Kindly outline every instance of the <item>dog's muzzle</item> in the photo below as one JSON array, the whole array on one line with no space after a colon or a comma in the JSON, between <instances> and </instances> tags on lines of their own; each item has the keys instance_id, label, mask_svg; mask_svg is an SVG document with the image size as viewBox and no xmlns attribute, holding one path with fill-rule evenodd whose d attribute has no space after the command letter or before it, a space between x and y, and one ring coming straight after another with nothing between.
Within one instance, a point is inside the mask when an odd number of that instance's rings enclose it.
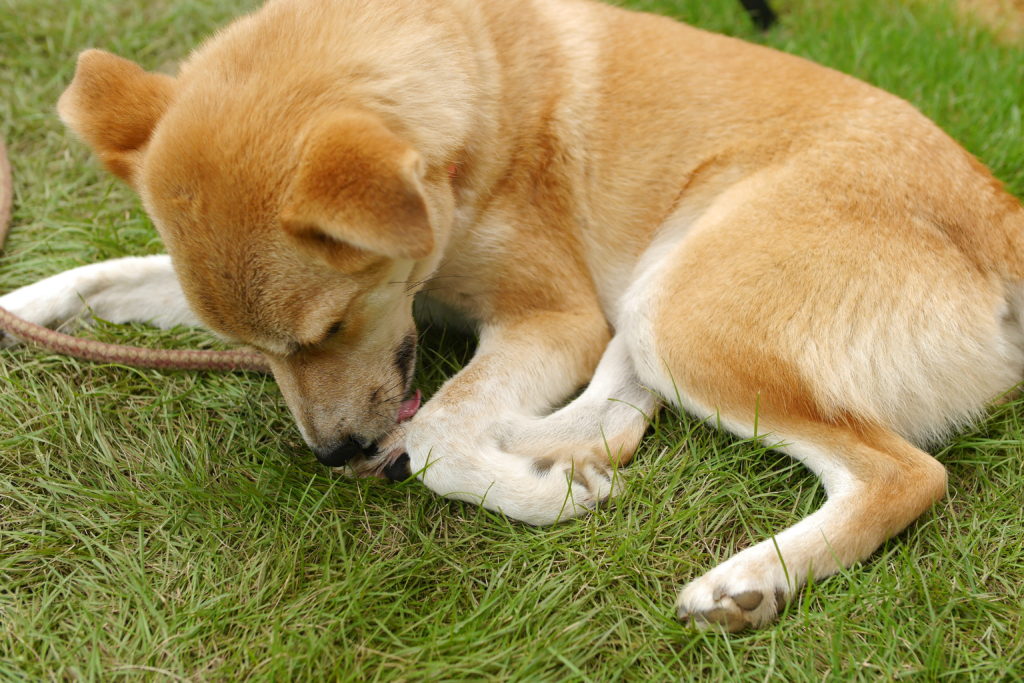
<instances>
[{"instance_id":1,"label":"dog's muzzle","mask_svg":"<svg viewBox=\"0 0 1024 683\"><path fill-rule=\"evenodd\" d=\"M376 455L374 443L354 437L348 437L339 445L329 448L313 450L318 461L322 464L329 467L342 467L348 464L354 457L363 455L372 457ZM400 423L410 419L416 414L421 404L422 398L421 392L417 388L411 396L400 403L395 422ZM395 481L403 481L411 476L409 468L409 456L403 453L400 457L386 467L383 471L386 476Z\"/></svg>"}]
</instances>

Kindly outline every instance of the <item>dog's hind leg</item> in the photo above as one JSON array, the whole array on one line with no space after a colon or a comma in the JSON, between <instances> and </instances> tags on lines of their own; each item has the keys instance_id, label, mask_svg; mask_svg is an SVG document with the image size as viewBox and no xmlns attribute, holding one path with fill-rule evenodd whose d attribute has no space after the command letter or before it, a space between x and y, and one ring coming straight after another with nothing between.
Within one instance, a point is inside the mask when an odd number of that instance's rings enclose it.
<instances>
[{"instance_id":1,"label":"dog's hind leg","mask_svg":"<svg viewBox=\"0 0 1024 683\"><path fill-rule=\"evenodd\" d=\"M797 459L820 477L828 499L820 509L789 528L747 548L685 586L676 602L677 617L698 627L733 631L766 625L808 580L825 577L868 557L884 541L902 530L945 494L946 476L943 465L889 428L849 412L825 410L801 374L758 335L736 328L721 336L721 317L688 316L685 332L677 326L674 335L650 336L652 344L634 344L638 377L668 401L743 438L754 438ZM680 309L679 298L666 305Z\"/></svg>"},{"instance_id":2,"label":"dog's hind leg","mask_svg":"<svg viewBox=\"0 0 1024 683\"><path fill-rule=\"evenodd\" d=\"M180 325L200 326L200 322L188 306L168 255L113 259L68 270L26 286L0 297L1 307L28 321L51 328L68 328L90 315L115 323L141 322L164 328ZM10 339L0 339L0 343L13 343Z\"/></svg>"},{"instance_id":3,"label":"dog's hind leg","mask_svg":"<svg viewBox=\"0 0 1024 683\"><path fill-rule=\"evenodd\" d=\"M637 282L633 311L648 311L621 328L634 330L633 357L639 379L662 397L704 420L793 456L820 477L828 498L821 508L796 524L746 549L685 586L676 603L678 617L702 628L740 629L765 625L808 580L824 577L864 559L917 518L946 492L946 474L942 464L917 447L980 415L986 403L1019 381L1022 357L1007 312L1005 289L999 278L975 266L956 245L910 217L896 226L829 212L805 197L798 212L774 177L769 192L755 184L714 209L673 249L665 250Z\"/></svg>"},{"instance_id":4,"label":"dog's hind leg","mask_svg":"<svg viewBox=\"0 0 1024 683\"><path fill-rule=\"evenodd\" d=\"M890 431L858 424L789 423L766 435L759 430L762 441L798 459L819 475L829 498L819 510L785 530L738 553L689 584L681 591L676 604L678 618L701 628L715 628L730 631L762 626L774 619L778 611L809 579L825 577L868 557L882 542L903 530L946 492L946 475L943 465ZM755 435L751 417L720 416L721 421L737 434Z\"/></svg>"}]
</instances>

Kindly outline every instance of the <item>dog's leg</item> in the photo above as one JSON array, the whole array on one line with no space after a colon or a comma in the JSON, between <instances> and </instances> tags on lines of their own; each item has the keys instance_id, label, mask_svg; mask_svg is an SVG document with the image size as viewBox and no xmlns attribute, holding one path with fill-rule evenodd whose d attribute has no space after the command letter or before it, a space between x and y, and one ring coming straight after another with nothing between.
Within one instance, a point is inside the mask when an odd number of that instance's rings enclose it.
<instances>
[{"instance_id":1,"label":"dog's leg","mask_svg":"<svg viewBox=\"0 0 1024 683\"><path fill-rule=\"evenodd\" d=\"M684 587L676 602L677 617L702 629L715 628L730 631L762 626L773 620L780 609L809 579L825 577L868 557L882 543L905 528L946 492L945 467L895 434L881 429L859 429L850 425L805 424L776 431L762 440L803 462L820 476L829 499L819 510L791 527L739 553ZM752 422L721 418L734 433L753 435Z\"/></svg>"},{"instance_id":2,"label":"dog's leg","mask_svg":"<svg viewBox=\"0 0 1024 683\"><path fill-rule=\"evenodd\" d=\"M448 381L419 413L381 446L392 457L403 451L407 454L409 469L429 487L441 495L473 502L531 524L545 524L572 517L592 508L609 496L613 488L607 461L600 468L588 460L564 460L540 467L535 457L506 451L501 444L507 423L542 413L588 380L608 339L607 323L597 310L587 313L541 314L510 325L495 325L483 329L476 355L466 368Z\"/></svg>"},{"instance_id":3,"label":"dog's leg","mask_svg":"<svg viewBox=\"0 0 1024 683\"><path fill-rule=\"evenodd\" d=\"M910 442L962 423L1019 376L1020 358L995 279L975 269L956 247L940 242L920 251L916 240L930 235L926 226L915 232L913 220L894 228L867 223L852 216L842 222L826 211L799 214L773 194L787 191L781 179L768 194L754 180L748 189L741 185L673 248L660 250L630 290L629 311L640 312L616 327L632 332L634 366L641 381L684 410L745 438L754 438L797 459L821 478L828 501L805 519L730 558L684 587L676 604L678 617L699 627L732 630L766 625L808 580L819 579L867 558L887 539L901 531L946 493L944 466ZM772 224L772 215L785 215L784 224ZM886 259L878 259L877 244L884 244ZM808 243L817 245L812 256L805 255Z\"/></svg>"},{"instance_id":4,"label":"dog's leg","mask_svg":"<svg viewBox=\"0 0 1024 683\"><path fill-rule=\"evenodd\" d=\"M199 322L188 306L167 255L115 259L71 269L16 290L0 298L1 307L31 322L52 328L67 328L91 314L114 323L142 322L166 329L177 325L200 326ZM14 343L9 339L0 339L0 343Z\"/></svg>"},{"instance_id":5,"label":"dog's leg","mask_svg":"<svg viewBox=\"0 0 1024 683\"><path fill-rule=\"evenodd\" d=\"M577 467L595 468L610 477L612 468L628 463L639 444L647 425L659 403L657 396L641 384L636 376L630 356L626 337L620 334L614 337L603 355L593 378L583 393L566 406L545 417L520 417L498 427L499 444L505 451L535 458L534 467L542 473L559 464L573 464Z\"/></svg>"},{"instance_id":6,"label":"dog's leg","mask_svg":"<svg viewBox=\"0 0 1024 683\"><path fill-rule=\"evenodd\" d=\"M661 336L635 318L631 327L634 366L641 381L673 404L745 438L754 438L799 460L820 477L829 498L819 510L787 529L740 552L685 586L675 603L678 618L699 628L732 631L767 625L808 580L823 578L868 557L887 539L903 530L946 492L946 471L940 463L891 430L851 414L828 413L801 377L776 355L761 353L762 338L736 329L724 337L716 326L721 319L693 314L685 316L687 327L675 326L671 338L664 334L668 322L679 318L658 318L658 307L678 315L683 299L670 288L650 319L662 323ZM664 285L655 272L648 283ZM688 282L700 280L687 272Z\"/></svg>"}]
</instances>

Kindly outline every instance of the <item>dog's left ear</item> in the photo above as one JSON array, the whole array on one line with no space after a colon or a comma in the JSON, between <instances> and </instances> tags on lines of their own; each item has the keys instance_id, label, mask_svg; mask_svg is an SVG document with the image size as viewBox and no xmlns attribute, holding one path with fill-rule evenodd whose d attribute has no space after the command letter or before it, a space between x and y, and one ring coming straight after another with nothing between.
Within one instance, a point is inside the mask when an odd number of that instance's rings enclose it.
<instances>
[{"instance_id":1,"label":"dog's left ear","mask_svg":"<svg viewBox=\"0 0 1024 683\"><path fill-rule=\"evenodd\" d=\"M61 96L57 108L61 119L87 143L110 171L129 183L133 183L143 149L156 125L170 103L174 92L174 79L165 75L147 72L133 62L101 50L89 49L79 55L74 80Z\"/></svg>"},{"instance_id":2,"label":"dog's left ear","mask_svg":"<svg viewBox=\"0 0 1024 683\"><path fill-rule=\"evenodd\" d=\"M422 184L424 162L415 150L388 129L380 119L368 113L350 111L335 114L313 126L304 144L297 172L280 214L282 225L292 235L318 248L329 249L341 242L394 259L421 259L430 254L435 244Z\"/></svg>"}]
</instances>

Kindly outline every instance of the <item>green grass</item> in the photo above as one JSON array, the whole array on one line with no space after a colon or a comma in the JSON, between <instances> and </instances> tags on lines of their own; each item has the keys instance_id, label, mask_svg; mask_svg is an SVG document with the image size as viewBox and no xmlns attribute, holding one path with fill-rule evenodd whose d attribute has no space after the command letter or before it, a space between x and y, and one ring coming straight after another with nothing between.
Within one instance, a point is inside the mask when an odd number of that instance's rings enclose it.
<instances>
[{"instance_id":1,"label":"green grass","mask_svg":"<svg viewBox=\"0 0 1024 683\"><path fill-rule=\"evenodd\" d=\"M950 469L950 497L862 565L805 590L773 628L733 637L692 633L673 621L671 607L678 587L735 551L797 520L821 503L820 487L801 467L753 443L736 441L683 416L663 413L628 472L628 490L616 503L586 519L546 529L530 528L468 505L437 499L421 486L334 479L318 467L303 446L273 382L260 376L160 372L81 363L26 348L0 353L0 679L491 679L584 680L904 678L993 681L1024 676L1024 401L997 409L989 420L937 452ZM71 266L111 257L158 252L161 246L131 191L110 178L63 131L52 110L80 48L97 45L130 56L149 68L171 68L202 36L254 2L193 0L0 0L0 129L9 143L17 183L14 230L0 264L0 292ZM1018 196L1024 195L1024 53L957 19L941 2L776 0L785 23L764 37L753 34L736 1L627 2L804 55L871 81L910 99L995 170ZM205 334L104 325L88 333L97 338L158 346L208 344ZM465 352L466 341L434 338L425 351L420 385L432 390Z\"/></svg>"}]
</instances>

